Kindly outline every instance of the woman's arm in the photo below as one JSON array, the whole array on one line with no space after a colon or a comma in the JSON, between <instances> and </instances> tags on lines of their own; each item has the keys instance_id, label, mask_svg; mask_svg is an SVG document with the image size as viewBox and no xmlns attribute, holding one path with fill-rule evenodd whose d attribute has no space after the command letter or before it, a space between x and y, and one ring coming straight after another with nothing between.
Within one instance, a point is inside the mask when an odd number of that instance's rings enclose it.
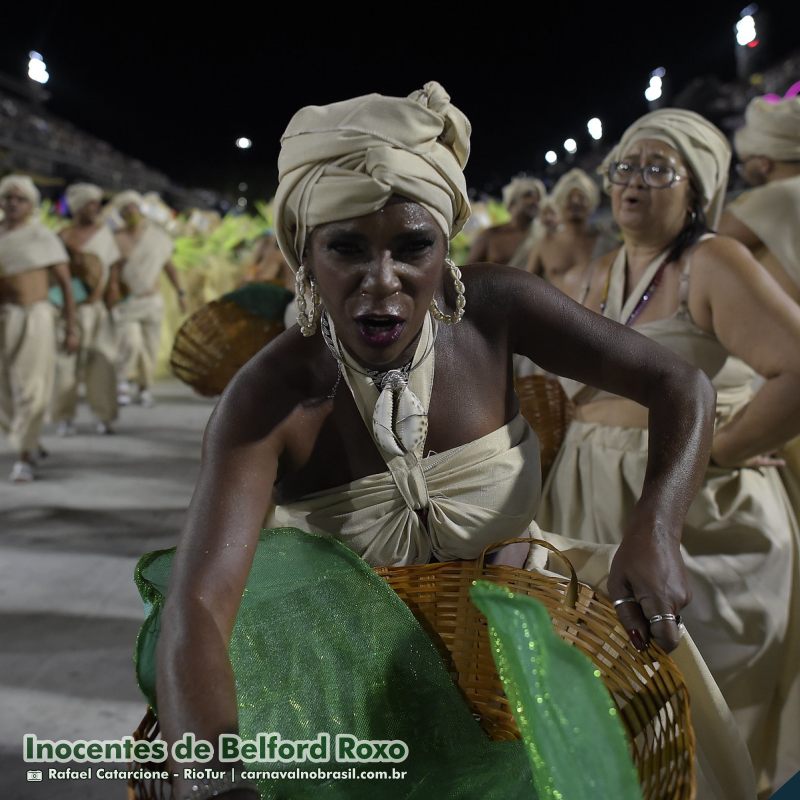
<instances>
[{"instance_id":1,"label":"woman's arm","mask_svg":"<svg viewBox=\"0 0 800 800\"><path fill-rule=\"evenodd\" d=\"M625 530L609 576L608 588L612 598L634 597L640 602L621 605L617 611L626 628L646 643L652 635L665 649L674 649L678 640L677 626L665 623L648 626L647 618L655 614L678 613L689 602L690 594L679 546L685 515L703 479L712 438L715 402L714 390L705 375L666 349L626 327L590 312L541 280L517 271L504 270L502 283L494 291L501 294L508 312L510 340L516 353L524 354L547 370L633 400L649 409L649 453L642 493Z\"/></svg>"},{"instance_id":2,"label":"woman's arm","mask_svg":"<svg viewBox=\"0 0 800 800\"><path fill-rule=\"evenodd\" d=\"M212 416L204 438L201 470L174 560L158 646L157 690L159 715L163 736L170 744L190 731L198 738L215 743L221 733L238 731L237 711L234 678L228 655L229 641L272 490L283 443L284 428L292 410L286 400L281 408L275 399L289 394L286 388L266 387L259 374L275 374L260 355L234 380ZM179 781L177 797L185 789Z\"/></svg>"},{"instance_id":3,"label":"woman's arm","mask_svg":"<svg viewBox=\"0 0 800 800\"><path fill-rule=\"evenodd\" d=\"M751 401L736 417L718 431L714 439L712 457L721 466L746 465L749 459L772 452L800 433L800 309L742 244L724 237L717 237L697 247L690 291L690 309L697 323L713 333L731 354L740 358L767 380Z\"/></svg>"}]
</instances>

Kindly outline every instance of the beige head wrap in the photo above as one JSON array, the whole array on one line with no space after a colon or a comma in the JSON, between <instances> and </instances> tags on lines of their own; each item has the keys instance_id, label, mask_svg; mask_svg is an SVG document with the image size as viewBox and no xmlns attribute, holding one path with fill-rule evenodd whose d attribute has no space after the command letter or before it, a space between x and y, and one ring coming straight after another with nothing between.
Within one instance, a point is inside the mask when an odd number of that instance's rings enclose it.
<instances>
[{"instance_id":1,"label":"beige head wrap","mask_svg":"<svg viewBox=\"0 0 800 800\"><path fill-rule=\"evenodd\" d=\"M464 114L450 103L450 97L441 85L434 81L403 99L373 94L324 106L308 106L295 114L282 137L279 161L279 184L274 203L276 235L283 255L294 270L300 265L307 237L316 225L367 215L383 207L392 194L405 196L426 208L449 238L457 233L469 217L470 209L463 169L469 156L470 123Z\"/></svg>"},{"instance_id":2,"label":"beige head wrap","mask_svg":"<svg viewBox=\"0 0 800 800\"><path fill-rule=\"evenodd\" d=\"M776 102L770 102L761 97L753 99L748 105L745 114L745 125L734 134L734 143L737 154L740 158L748 156L766 156L776 161L800 161L800 95Z\"/></svg>"},{"instance_id":3,"label":"beige head wrap","mask_svg":"<svg viewBox=\"0 0 800 800\"><path fill-rule=\"evenodd\" d=\"M31 202L34 207L38 206L40 199L40 193L31 179L27 176L16 174L11 174L4 177L0 182L0 197L4 196L13 188L25 196Z\"/></svg>"},{"instance_id":4,"label":"beige head wrap","mask_svg":"<svg viewBox=\"0 0 800 800\"><path fill-rule=\"evenodd\" d=\"M134 204L141 210L144 204L144 200L141 194L133 190L126 190L116 195L111 202L112 207L117 210L122 209L125 205Z\"/></svg>"},{"instance_id":5,"label":"beige head wrap","mask_svg":"<svg viewBox=\"0 0 800 800\"><path fill-rule=\"evenodd\" d=\"M103 192L98 186L87 183L77 183L69 186L66 192L66 199L71 213L75 214L91 201L102 201Z\"/></svg>"},{"instance_id":6,"label":"beige head wrap","mask_svg":"<svg viewBox=\"0 0 800 800\"><path fill-rule=\"evenodd\" d=\"M538 179L530 177L516 177L502 189L502 197L503 203L508 210L517 199L530 190L538 192L539 201L543 200L546 194L546 189L542 181Z\"/></svg>"},{"instance_id":7,"label":"beige head wrap","mask_svg":"<svg viewBox=\"0 0 800 800\"><path fill-rule=\"evenodd\" d=\"M559 211L566 205L570 192L576 189L580 191L587 197L591 213L596 209L600 201L600 191L596 183L587 173L580 169L574 168L563 175L553 187L552 194L553 199Z\"/></svg>"},{"instance_id":8,"label":"beige head wrap","mask_svg":"<svg viewBox=\"0 0 800 800\"><path fill-rule=\"evenodd\" d=\"M695 112L681 109L665 108L644 115L626 130L617 146L609 153L599 170L606 174L611 162L622 157L635 142L644 139L654 139L667 143L678 151L688 167L701 194L701 200L710 227L716 227L724 202L731 156L731 148L724 134L708 120ZM606 190L610 187L606 178Z\"/></svg>"}]
</instances>

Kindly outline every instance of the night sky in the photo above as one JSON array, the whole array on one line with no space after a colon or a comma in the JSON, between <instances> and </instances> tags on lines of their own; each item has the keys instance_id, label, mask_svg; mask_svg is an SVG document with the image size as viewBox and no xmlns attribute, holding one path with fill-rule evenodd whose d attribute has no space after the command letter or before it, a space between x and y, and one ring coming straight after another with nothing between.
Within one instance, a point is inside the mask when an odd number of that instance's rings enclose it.
<instances>
[{"instance_id":1,"label":"night sky","mask_svg":"<svg viewBox=\"0 0 800 800\"><path fill-rule=\"evenodd\" d=\"M561 1L550 4L528 3L523 11L483 3L484 14L496 8L496 17L484 19L474 12L448 24L426 12L433 6L370 5L360 13L331 3L329 17L321 17L310 5L298 7L293 21L269 19L270 4L107 3L95 6L79 3L21 4L10 14L4 9L0 29L0 72L17 77L25 76L28 50L43 53L51 76L47 108L186 185L233 191L240 181L248 182L252 194L271 195L277 180L276 162L280 135L294 111L306 104L322 104L374 91L404 96L432 78L442 83L473 124L472 155L466 172L470 186L492 190L519 172L541 173L546 149L559 149L569 135L588 147L587 119L600 116L608 141L648 108L642 94L652 68L665 66L673 89L680 90L692 77L711 74L728 81L735 77L733 28L744 2L589 4ZM777 59L800 46L800 2L773 0L759 5L772 21L763 43ZM255 141L251 151L237 151L232 143L241 135ZM164 18L164 9L181 8L180 17Z\"/></svg>"}]
</instances>

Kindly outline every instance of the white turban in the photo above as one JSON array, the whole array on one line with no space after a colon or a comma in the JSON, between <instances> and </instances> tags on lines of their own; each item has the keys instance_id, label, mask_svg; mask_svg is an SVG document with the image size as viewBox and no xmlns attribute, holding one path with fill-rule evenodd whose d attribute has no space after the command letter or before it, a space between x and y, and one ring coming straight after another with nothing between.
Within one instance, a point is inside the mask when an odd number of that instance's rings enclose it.
<instances>
[{"instance_id":1,"label":"white turban","mask_svg":"<svg viewBox=\"0 0 800 800\"><path fill-rule=\"evenodd\" d=\"M654 139L667 143L678 151L690 171L701 196L701 201L710 227L715 228L721 214L724 202L731 156L731 148L724 134L708 120L695 112L681 109L665 108L644 115L626 130L617 146L609 153L600 169L606 174L611 163L622 157L635 142L644 139ZM606 177L606 189L610 187Z\"/></svg>"},{"instance_id":2,"label":"white turban","mask_svg":"<svg viewBox=\"0 0 800 800\"><path fill-rule=\"evenodd\" d=\"M23 194L31 203L34 207L38 206L40 199L40 193L31 179L27 176L16 174L11 174L4 177L0 182L0 197L6 196L12 188Z\"/></svg>"},{"instance_id":3,"label":"white turban","mask_svg":"<svg viewBox=\"0 0 800 800\"><path fill-rule=\"evenodd\" d=\"M553 199L558 209L564 208L572 191L576 189L586 195L591 213L596 209L600 201L600 191L596 183L587 173L580 169L574 168L563 175L553 187L552 194Z\"/></svg>"},{"instance_id":4,"label":"white turban","mask_svg":"<svg viewBox=\"0 0 800 800\"><path fill-rule=\"evenodd\" d=\"M516 177L502 189L502 200L506 208L510 208L516 200L529 191L533 191L537 192L540 202L546 196L546 188L541 180L531 177Z\"/></svg>"},{"instance_id":5,"label":"white turban","mask_svg":"<svg viewBox=\"0 0 800 800\"><path fill-rule=\"evenodd\" d=\"M141 194L133 190L126 190L116 195L111 202L112 207L118 211L127 205L134 204L141 210L144 204L144 200Z\"/></svg>"},{"instance_id":6,"label":"white turban","mask_svg":"<svg viewBox=\"0 0 800 800\"><path fill-rule=\"evenodd\" d=\"M72 214L76 213L91 201L102 201L103 192L98 186L87 183L77 183L70 185L66 191L66 198L69 209Z\"/></svg>"},{"instance_id":7,"label":"white turban","mask_svg":"<svg viewBox=\"0 0 800 800\"><path fill-rule=\"evenodd\" d=\"M800 95L775 102L770 102L761 97L753 99L748 105L745 114L745 126L734 133L734 143L736 151L740 158L748 156L765 156L777 161L800 161Z\"/></svg>"},{"instance_id":8,"label":"white turban","mask_svg":"<svg viewBox=\"0 0 800 800\"><path fill-rule=\"evenodd\" d=\"M432 81L405 99L372 94L324 106L307 106L294 115L282 137L279 161L279 184L274 203L276 235L283 255L294 270L301 262L308 235L318 225L363 216L381 209L392 195L402 195L425 207L449 239L457 233L471 214L463 171L469 154L470 123L464 114L450 103L450 97L441 85Z\"/></svg>"}]
</instances>

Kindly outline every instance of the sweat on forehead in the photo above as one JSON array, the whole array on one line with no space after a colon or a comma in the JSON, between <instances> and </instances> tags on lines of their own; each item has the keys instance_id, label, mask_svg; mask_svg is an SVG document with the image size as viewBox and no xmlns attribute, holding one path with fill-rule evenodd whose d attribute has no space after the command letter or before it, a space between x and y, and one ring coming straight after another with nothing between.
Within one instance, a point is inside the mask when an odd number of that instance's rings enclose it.
<instances>
[{"instance_id":1,"label":"sweat on forehead","mask_svg":"<svg viewBox=\"0 0 800 800\"><path fill-rule=\"evenodd\" d=\"M313 229L307 238L307 242L323 233L326 237L342 233L350 233L369 234L389 226L393 234L404 233L425 232L435 237L444 235L433 216L420 204L404 198L393 198L380 209L367 215L322 224Z\"/></svg>"}]
</instances>

